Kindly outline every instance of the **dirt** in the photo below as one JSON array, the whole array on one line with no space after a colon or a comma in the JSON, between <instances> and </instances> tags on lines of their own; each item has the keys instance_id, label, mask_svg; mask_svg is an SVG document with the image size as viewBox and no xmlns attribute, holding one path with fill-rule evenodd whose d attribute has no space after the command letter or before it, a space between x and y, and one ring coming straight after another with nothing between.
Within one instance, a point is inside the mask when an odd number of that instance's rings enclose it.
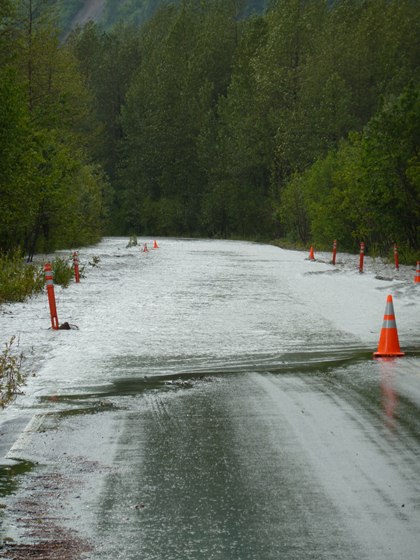
<instances>
[{"instance_id":1,"label":"dirt","mask_svg":"<svg viewBox=\"0 0 420 560\"><path fill-rule=\"evenodd\" d=\"M29 559L48 560L74 560L79 559L82 552L89 550L76 540L68 533L64 535L58 535L62 538L46 541L36 544L22 545L7 544L5 553L0 551L0 558L4 558L10 560L25 560Z\"/></svg>"},{"instance_id":2,"label":"dirt","mask_svg":"<svg viewBox=\"0 0 420 560\"><path fill-rule=\"evenodd\" d=\"M92 550L91 545L85 540L79 537L76 533L62 526L63 520L57 511L53 511L50 504L54 503L56 509L61 500L65 500L67 491L75 485L60 474L44 476L37 476L32 480L25 499L15 502L9 509L21 531L25 533L26 539L31 539L30 543L17 543L10 539L6 539L0 547L0 557L9 560L26 560L30 559L45 560L80 560L84 554Z\"/></svg>"}]
</instances>

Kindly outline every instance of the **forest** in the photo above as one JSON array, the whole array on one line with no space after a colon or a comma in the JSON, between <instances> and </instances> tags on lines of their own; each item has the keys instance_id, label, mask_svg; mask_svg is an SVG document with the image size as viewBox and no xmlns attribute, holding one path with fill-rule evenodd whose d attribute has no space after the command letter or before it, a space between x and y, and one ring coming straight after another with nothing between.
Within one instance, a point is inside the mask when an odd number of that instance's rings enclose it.
<instances>
[{"instance_id":1,"label":"forest","mask_svg":"<svg viewBox=\"0 0 420 560\"><path fill-rule=\"evenodd\" d=\"M182 0L106 0L104 12L100 22L104 27L109 28L118 23L122 22L126 24L142 24L151 18L163 5L174 4L180 4ZM267 6L267 0L228 0L237 12L237 18L244 18L254 14L262 14Z\"/></svg>"},{"instance_id":2,"label":"forest","mask_svg":"<svg viewBox=\"0 0 420 560\"><path fill-rule=\"evenodd\" d=\"M103 4L103 8L97 21L103 29L108 30L118 24L140 26L152 17L162 6L171 4L178 5L184 0L98 0ZM52 7L56 9L58 19L61 30L65 37L70 30L73 21L79 10L83 8L84 4L84 0L49 0L49 10ZM262 14L265 10L267 6L268 0L230 0L232 4L236 3L237 18L246 18L253 14Z\"/></svg>"},{"instance_id":3,"label":"forest","mask_svg":"<svg viewBox=\"0 0 420 560\"><path fill-rule=\"evenodd\" d=\"M387 254L395 241L408 260L420 250L420 199L419 6L416 0L272 0L267 3L235 0L186 0L162 2L157 10L136 20L135 10L114 26L91 23L60 40L60 17L47 0L2 0L0 11L0 253L20 247L29 255L42 251L91 243L104 234L138 234L235 238L270 241L278 238L296 244L329 247L336 238L342 250L355 250L362 239L372 253ZM116 3L107 2L108 13ZM121 7L137 4L126 0ZM151 3L136 2L144 8Z\"/></svg>"}]
</instances>

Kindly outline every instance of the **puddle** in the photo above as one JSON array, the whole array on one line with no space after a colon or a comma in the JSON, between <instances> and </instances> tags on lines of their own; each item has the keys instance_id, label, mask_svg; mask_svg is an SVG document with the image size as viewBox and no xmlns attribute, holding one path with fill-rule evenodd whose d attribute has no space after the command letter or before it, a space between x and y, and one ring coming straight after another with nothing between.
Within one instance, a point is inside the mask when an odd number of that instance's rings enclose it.
<instances>
[{"instance_id":1,"label":"puddle","mask_svg":"<svg viewBox=\"0 0 420 560\"><path fill-rule=\"evenodd\" d=\"M18 488L20 478L32 470L35 466L35 464L27 461L9 461L14 464L8 465L0 465L0 498L3 498L12 494L15 493Z\"/></svg>"}]
</instances>

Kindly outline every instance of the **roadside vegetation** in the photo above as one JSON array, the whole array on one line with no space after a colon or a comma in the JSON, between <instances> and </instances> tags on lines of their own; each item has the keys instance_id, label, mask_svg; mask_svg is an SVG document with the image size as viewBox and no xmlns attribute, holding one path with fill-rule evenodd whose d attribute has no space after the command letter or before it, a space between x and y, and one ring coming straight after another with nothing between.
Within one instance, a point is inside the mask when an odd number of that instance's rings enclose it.
<instances>
[{"instance_id":1,"label":"roadside vegetation","mask_svg":"<svg viewBox=\"0 0 420 560\"><path fill-rule=\"evenodd\" d=\"M7 302L21 302L33 295L42 291L44 284L44 277L42 269L39 265L25 263L20 252L13 252L5 255L0 255L0 305Z\"/></svg>"},{"instance_id":2,"label":"roadside vegetation","mask_svg":"<svg viewBox=\"0 0 420 560\"><path fill-rule=\"evenodd\" d=\"M0 408L3 408L13 400L19 392L19 388L24 384L25 374L23 371L22 366L24 359L23 353L19 353L15 350L16 338L14 335L9 342L5 343L4 347L0 354Z\"/></svg>"},{"instance_id":3,"label":"roadside vegetation","mask_svg":"<svg viewBox=\"0 0 420 560\"><path fill-rule=\"evenodd\" d=\"M74 277L74 270L72 262L71 257L67 258L57 257L52 260L52 265L54 284L60 285L64 287L68 286Z\"/></svg>"},{"instance_id":4,"label":"roadside vegetation","mask_svg":"<svg viewBox=\"0 0 420 560\"><path fill-rule=\"evenodd\" d=\"M0 305L5 303L22 302L28 298L41 292L44 288L45 280L44 276L43 265L39 263L27 263L20 252L16 251L5 255L0 255ZM54 284L67 287L74 276L74 270L71 258L56 257L51 261L54 278ZM80 271L83 275L83 266Z\"/></svg>"}]
</instances>

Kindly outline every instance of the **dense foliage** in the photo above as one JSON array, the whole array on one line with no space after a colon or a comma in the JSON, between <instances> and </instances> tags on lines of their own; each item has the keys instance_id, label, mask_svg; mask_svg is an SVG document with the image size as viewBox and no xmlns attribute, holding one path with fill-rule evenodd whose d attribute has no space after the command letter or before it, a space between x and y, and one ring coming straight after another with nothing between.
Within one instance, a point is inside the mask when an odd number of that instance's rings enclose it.
<instances>
[{"instance_id":1,"label":"dense foliage","mask_svg":"<svg viewBox=\"0 0 420 560\"><path fill-rule=\"evenodd\" d=\"M283 220L292 236L303 241L309 241L310 236L325 244L338 235L342 246L348 249L355 248L359 240L364 239L375 252L382 252L396 242L407 251L419 249L420 207L420 169L419 150L420 128L420 89L410 84L400 96L388 100L360 133L352 133L347 141L342 141L336 150L331 150L326 157L318 160L305 172L294 176L282 193L280 211Z\"/></svg>"},{"instance_id":2,"label":"dense foliage","mask_svg":"<svg viewBox=\"0 0 420 560\"><path fill-rule=\"evenodd\" d=\"M353 249L362 238L372 248L385 252L394 240L410 252L420 247L419 106L419 9L417 0L186 0L158 2L127 0L118 3L107 0L104 17L131 22L106 30L92 23L70 35L65 45L58 46L51 25L40 19L29 29L10 20L0 35L0 131L1 245L8 247L15 243L41 248L46 243L80 243L100 234L108 192L104 176L108 176L115 191L109 228L115 233L241 237L270 239L281 236L303 243L330 244L335 237L343 248ZM5 45L13 44L12 55ZM19 5L35 4L27 0Z\"/></svg>"},{"instance_id":3,"label":"dense foliage","mask_svg":"<svg viewBox=\"0 0 420 560\"><path fill-rule=\"evenodd\" d=\"M151 19L161 7L170 4L177 5L182 4L182 0L105 0L105 6L101 17L100 22L105 28L109 28L119 23L140 25ZM267 0L226 0L225 4L230 4L235 7L239 17L246 17L254 13L262 13L265 9L267 4Z\"/></svg>"},{"instance_id":4,"label":"dense foliage","mask_svg":"<svg viewBox=\"0 0 420 560\"><path fill-rule=\"evenodd\" d=\"M141 29L127 28L105 34L93 25L73 39L81 67L95 94L97 115L106 134L98 140L98 153L118 191L115 223L127 231L169 234L266 238L282 235L301 242L329 243L339 237L341 246L351 249L361 238L383 250L394 240L414 250L419 247L418 107L419 11L415 0L311 0L272 0L267 13L245 19L240 17L246 3L222 0L185 0L162 7Z\"/></svg>"},{"instance_id":5,"label":"dense foliage","mask_svg":"<svg viewBox=\"0 0 420 560\"><path fill-rule=\"evenodd\" d=\"M138 27L153 17L159 9L170 4L175 5L181 4L183 0L98 0L102 6L97 15L97 21L103 29L108 30L117 25L134 25ZM48 10L55 9L62 33L66 37L72 26L79 11L83 10L89 0L48 0ZM248 17L253 14L262 14L266 8L269 0L225 0L235 6L239 18L243 18Z\"/></svg>"},{"instance_id":6,"label":"dense foliage","mask_svg":"<svg viewBox=\"0 0 420 560\"><path fill-rule=\"evenodd\" d=\"M43 9L45 2L33 0L1 3L0 46L0 253L19 247L24 248L30 260L35 251L45 251L61 246L78 245L95 241L100 237L106 213L106 201L109 189L103 171L92 159L87 148L92 132L89 119L90 109L89 91L84 84L74 55L69 48L59 45L57 28Z\"/></svg>"}]
</instances>

